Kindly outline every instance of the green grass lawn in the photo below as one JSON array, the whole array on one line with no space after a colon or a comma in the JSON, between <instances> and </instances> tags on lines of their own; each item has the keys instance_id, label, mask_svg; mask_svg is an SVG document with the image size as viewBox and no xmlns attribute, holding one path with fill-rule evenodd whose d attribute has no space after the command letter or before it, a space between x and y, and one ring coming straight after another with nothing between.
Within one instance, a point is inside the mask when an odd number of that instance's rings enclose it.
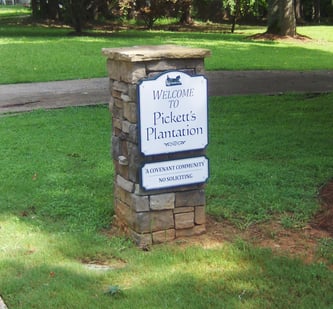
<instances>
[{"instance_id":1,"label":"green grass lawn","mask_svg":"<svg viewBox=\"0 0 333 309\"><path fill-rule=\"evenodd\" d=\"M183 245L179 243L155 246L148 252L140 251L124 238L106 236L102 231L110 228L113 211L113 169L110 154L110 117L106 106L39 111L0 118L0 138L2 146L0 156L0 293L10 308L235 308L330 308L333 304L333 274L320 257L326 256L329 265L333 258L333 245L325 238L318 247L318 263L307 265L296 259L275 255L270 250L255 248L241 240L231 243L221 243L213 247ZM279 218L286 227L300 227L318 208L317 189L333 175L332 135L333 94L324 94L318 96L296 95L210 98L210 142L208 153L211 164L211 176L206 188L208 212L214 216L226 218L243 227L258 221ZM111 266L111 270L105 272L87 268L86 263L98 263Z\"/></svg>"},{"instance_id":2,"label":"green grass lawn","mask_svg":"<svg viewBox=\"0 0 333 309\"><path fill-rule=\"evenodd\" d=\"M289 95L271 97L261 96L236 97L227 99L217 98L212 98L209 106L214 110L210 117L210 137L209 156L212 163L210 183L208 187L208 209L217 216L221 216L237 223L239 218L241 225L251 224L257 220L262 221L277 212L282 214L283 223L290 227L301 225L309 219L317 209L318 203L316 198L319 186L329 180L333 174L333 128L332 124L333 110L332 94L328 95L324 94L319 96L305 95Z\"/></svg>"},{"instance_id":3,"label":"green grass lawn","mask_svg":"<svg viewBox=\"0 0 333 309\"><path fill-rule=\"evenodd\" d=\"M2 5L1 3L0 8L0 22L4 22L4 21L8 22L8 20L11 21L15 18L16 19L27 17L31 14L31 12L30 8L19 5Z\"/></svg>"},{"instance_id":4,"label":"green grass lawn","mask_svg":"<svg viewBox=\"0 0 333 309\"><path fill-rule=\"evenodd\" d=\"M106 75L105 59L101 54L101 49L105 47L113 47L143 45L173 44L209 48L212 52L212 56L206 59L206 70L276 70L302 70L333 69L333 27L326 26L314 27L299 27L299 32L315 38L310 42L289 42L255 41L246 38L252 34L265 31L265 28L251 27L238 28L235 34L225 33L192 33L160 31L122 31L105 34L94 31L94 35L77 37L69 36L71 29L63 28L51 28L32 26L9 25L0 23L0 51L2 58L7 60L0 62L0 83L34 82L41 81L101 77Z\"/></svg>"},{"instance_id":5,"label":"green grass lawn","mask_svg":"<svg viewBox=\"0 0 333 309\"><path fill-rule=\"evenodd\" d=\"M231 243L218 243L213 246L194 246L182 242L153 246L149 252L139 250L127 239L113 236L110 231L113 213L113 166L110 154L110 116L106 106L33 111L32 113L0 116L0 294L10 308L200 308L333 308L333 243L331 238L321 239L318 243L316 263L308 264L287 255L279 255L268 249L256 248L241 239ZM286 229L302 228L319 208L317 197L318 188L333 177L333 146L332 142L333 94L300 95L215 97L209 99L210 144L207 151L210 162L211 176L206 188L208 213L219 219L225 219L243 229L257 222L279 220ZM101 55L101 48L147 44L176 44L210 48L213 54L206 62L208 70L266 69L297 70L332 69L333 27L299 27L298 32L316 38L311 42L265 42L248 40L246 36L266 30L262 28L239 27L236 34L216 33L190 33L155 31L126 31L77 37L68 36L70 29L15 25L7 20L27 13L22 11L4 12L0 5L0 56L7 61L0 61L0 83L9 83L71 79L106 76L105 60ZM111 267L108 271L92 269L88 264L97 264Z\"/></svg>"}]
</instances>

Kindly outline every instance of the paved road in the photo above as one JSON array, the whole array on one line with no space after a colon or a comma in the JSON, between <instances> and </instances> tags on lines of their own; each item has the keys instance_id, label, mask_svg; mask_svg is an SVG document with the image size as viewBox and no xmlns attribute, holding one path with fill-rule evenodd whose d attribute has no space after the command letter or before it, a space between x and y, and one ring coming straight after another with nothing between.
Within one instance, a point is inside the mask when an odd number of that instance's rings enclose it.
<instances>
[{"instance_id":1,"label":"paved road","mask_svg":"<svg viewBox=\"0 0 333 309\"><path fill-rule=\"evenodd\" d=\"M29 83L9 85L0 85L0 113L17 112L29 111L34 109L43 108L59 108L67 106L78 106L102 104L109 102L109 87L107 78L98 78L94 79L89 79L40 83ZM333 71L308 71L304 72L286 71L211 71L207 72L208 84L208 96L214 96L244 95L249 94L265 94L269 95L289 92L298 93L310 93L333 92Z\"/></svg>"}]
</instances>

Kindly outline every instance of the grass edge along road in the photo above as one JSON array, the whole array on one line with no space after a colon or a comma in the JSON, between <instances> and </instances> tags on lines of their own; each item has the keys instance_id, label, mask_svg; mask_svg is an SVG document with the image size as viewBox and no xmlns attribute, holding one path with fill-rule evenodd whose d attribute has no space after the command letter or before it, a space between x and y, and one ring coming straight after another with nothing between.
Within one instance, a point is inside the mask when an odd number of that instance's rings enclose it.
<instances>
[{"instance_id":1,"label":"grass edge along road","mask_svg":"<svg viewBox=\"0 0 333 309\"><path fill-rule=\"evenodd\" d=\"M0 291L9 308L103 308L111 306L117 308L297 308L329 308L332 304L333 273L325 264L333 265L333 244L327 239L320 240L316 249L317 262L309 265L287 255L277 255L266 249L256 248L240 238L231 243L223 242L210 246L206 243L196 246L186 245L186 240L154 247L148 252L140 251L124 238L106 236L112 215L112 189L113 173L109 150L110 126L108 109L102 106L48 111L40 111L1 118L0 137L4 146L1 153L0 236ZM249 223L278 217L291 227L297 227L305 223L319 207L316 194L319 185L332 176L332 146L327 142L332 134L332 93L315 96L299 95L210 98L210 144L208 152L211 162L211 178L207 186L207 211L217 217L226 218L245 228ZM102 271L94 265L108 266L108 271Z\"/></svg>"}]
</instances>

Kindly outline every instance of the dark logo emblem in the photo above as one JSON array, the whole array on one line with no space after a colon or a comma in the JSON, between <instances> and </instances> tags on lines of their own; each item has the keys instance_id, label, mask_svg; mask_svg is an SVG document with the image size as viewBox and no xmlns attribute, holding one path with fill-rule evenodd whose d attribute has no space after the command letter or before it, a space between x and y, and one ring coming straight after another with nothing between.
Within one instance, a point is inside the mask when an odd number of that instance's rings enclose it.
<instances>
[{"instance_id":1,"label":"dark logo emblem","mask_svg":"<svg viewBox=\"0 0 333 309\"><path fill-rule=\"evenodd\" d=\"M166 82L166 86L171 86L182 85L181 81L180 80L180 76L174 77L176 78L172 78L168 76L167 77Z\"/></svg>"}]
</instances>

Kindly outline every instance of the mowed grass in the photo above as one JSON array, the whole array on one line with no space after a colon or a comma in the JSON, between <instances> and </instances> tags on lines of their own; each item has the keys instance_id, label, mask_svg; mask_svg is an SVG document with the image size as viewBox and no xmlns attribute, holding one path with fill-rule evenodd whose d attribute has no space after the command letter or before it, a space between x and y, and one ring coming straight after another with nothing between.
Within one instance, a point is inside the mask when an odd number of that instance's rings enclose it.
<instances>
[{"instance_id":1,"label":"mowed grass","mask_svg":"<svg viewBox=\"0 0 333 309\"><path fill-rule=\"evenodd\" d=\"M2 5L1 3L0 8L0 22L8 21L9 20L20 18L28 17L31 13L31 9L30 8L19 5Z\"/></svg>"},{"instance_id":2,"label":"mowed grass","mask_svg":"<svg viewBox=\"0 0 333 309\"><path fill-rule=\"evenodd\" d=\"M312 95L255 96L226 98L215 97L211 99L210 108L214 110L210 115L210 145L208 151L211 162L211 178L207 189L208 195L208 208L211 213L226 218L243 227L254 222L270 219L272 215L279 213L283 224L288 227L295 227L304 225L317 210L318 204L317 197L319 188L333 176L333 128L332 124L333 110L332 94Z\"/></svg>"},{"instance_id":3,"label":"mowed grass","mask_svg":"<svg viewBox=\"0 0 333 309\"><path fill-rule=\"evenodd\" d=\"M110 154L110 115L105 106L34 112L0 117L0 293L9 308L241 308L333 308L333 277L332 272L333 248L331 239L321 239L318 245L318 262L307 266L300 260L274 254L269 250L255 248L240 239L233 243L217 243L195 246L180 242L152 247L148 252L140 250L125 238L114 237L110 229L113 213L113 166ZM318 208L317 189L331 178L333 170L332 138L333 94L314 95L253 96L245 97L209 98L210 144L208 150L211 174L206 190L208 213L218 218L225 218L242 228L272 218L280 220L286 228L302 227ZM311 43L249 41L246 36L266 30L262 28L238 28L236 34L208 33L181 33L154 31L128 31L104 34L96 33L78 38L69 36L70 29L12 25L0 21L0 54L5 61L0 61L0 83L24 82L106 76L105 61L100 52L102 47L111 47L167 43L210 48L214 55L206 60L207 69L332 69L332 27L298 27L299 32L317 39ZM109 267L107 271L90 267L96 264Z\"/></svg>"},{"instance_id":4,"label":"mowed grass","mask_svg":"<svg viewBox=\"0 0 333 309\"><path fill-rule=\"evenodd\" d=\"M0 50L2 58L7 60L0 62L0 84L30 82L85 78L102 77L107 75L106 70L105 59L101 54L101 49L127 46L142 45L174 44L200 48L209 48L213 54L205 60L207 70L308 70L333 69L333 27L326 26L314 27L299 27L298 31L302 34L310 35L314 40L301 42L289 41L257 41L247 38L252 34L265 32L265 27L238 27L236 33L213 33L154 31L138 31L134 30L113 32L104 32L92 31L89 35L77 37L70 36L71 28L52 28L27 25L10 25L0 23Z\"/></svg>"},{"instance_id":5,"label":"mowed grass","mask_svg":"<svg viewBox=\"0 0 333 309\"><path fill-rule=\"evenodd\" d=\"M112 222L113 208L113 169L110 154L110 116L106 106L32 112L0 118L0 139L1 143L0 164L0 292L9 308L258 308L330 308L333 304L333 274L323 262L307 265L299 260L275 255L270 250L254 248L242 240L231 243L217 243L212 246L184 246L181 242L153 247L147 252L138 249L125 239L106 234ZM210 143L208 151L211 169L211 176L206 188L208 212L217 217L224 217L244 227L257 221L280 217L295 226L303 222L318 209L317 189L332 176L333 168L332 138L333 94L325 94L317 96L298 95L209 98L210 126ZM324 244L317 249L328 259L332 258L332 246ZM86 266L95 263L110 266L108 271L92 269Z\"/></svg>"},{"instance_id":6,"label":"mowed grass","mask_svg":"<svg viewBox=\"0 0 333 309\"><path fill-rule=\"evenodd\" d=\"M66 109L55 112L38 111L31 114L22 114L14 117L0 118L1 150L1 187L0 202L2 215L15 213L31 216L36 212L51 220L44 226L56 226L59 218L61 228L66 230L79 231L99 230L109 226L112 213L113 172L112 161L109 155L110 151L109 147L111 126L107 111L103 108ZM64 225L64 219L68 224Z\"/></svg>"}]
</instances>

